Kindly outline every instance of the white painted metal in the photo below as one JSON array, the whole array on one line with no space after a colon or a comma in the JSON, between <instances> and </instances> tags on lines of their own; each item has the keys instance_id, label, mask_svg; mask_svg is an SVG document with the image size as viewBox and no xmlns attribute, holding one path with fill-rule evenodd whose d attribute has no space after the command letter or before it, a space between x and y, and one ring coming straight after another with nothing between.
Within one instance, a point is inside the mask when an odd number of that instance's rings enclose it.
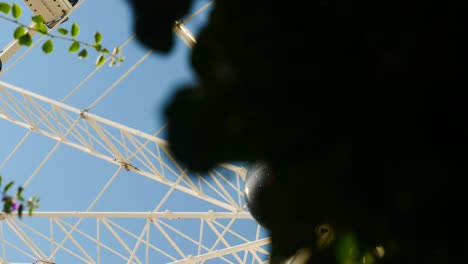
<instances>
[{"instance_id":1,"label":"white painted metal","mask_svg":"<svg viewBox=\"0 0 468 264\"><path fill-rule=\"evenodd\" d=\"M157 263L259 263L265 263L269 253L266 247L270 241L260 235L260 229L246 209L240 183L245 179L246 169L233 164L221 164L205 177L188 177L190 172L178 165L169 152L167 142L158 136L159 131L152 135L93 114L91 110L150 55L150 50L102 94L85 109L79 109L63 103L102 67L97 68L83 80L60 102L0 80L0 118L26 129L25 135L0 165L1 170L31 134L38 134L55 140L56 144L40 163L26 181L25 186L38 174L60 146L66 145L118 166L116 170L85 211L49 212L36 211L31 217L26 215L20 221L14 213L8 216L0 213L0 240L1 248L0 263L14 263L14 259L8 259L7 251L12 250L36 263L53 263L62 254L67 254L78 263L105 263L105 259L109 254L125 263L155 263L154 255L158 256ZM124 170L150 179L169 187L152 211L144 212L101 212L92 210L99 199ZM168 202L176 191L187 194L195 199L207 202L213 206L215 210L183 212L161 211L162 206ZM12 44L0 55L2 59L9 60L20 48L17 44ZM257 226L251 236L244 233L242 227L246 222ZM47 228L38 228L30 223L47 220ZM181 22L186 23L214 2L212 2ZM220 169L227 169L236 178L232 182ZM94 232L81 226L94 224ZM192 43L197 42L188 30L190 39ZM34 43L22 56L38 44ZM134 39L133 35L121 48ZM142 227L137 231L133 230L136 225ZM120 245L120 250L114 247Z\"/></svg>"},{"instance_id":2,"label":"white painted metal","mask_svg":"<svg viewBox=\"0 0 468 264\"><path fill-rule=\"evenodd\" d=\"M162 139L87 112L29 91L11 84L0 81L0 117L6 120L64 144L85 152L104 160L115 164L166 185L171 186L175 181L165 178L157 168L152 163L158 163L177 175L181 175L182 171L177 172L163 162L161 157L154 154L151 149L159 149L167 156L171 156L167 148L167 142ZM176 189L231 211L242 211L241 205L236 203L233 198L220 193L215 186L209 186L222 197L226 197L224 202L208 196L191 182L189 178L185 177L186 186L176 185ZM244 174L244 168L228 164L224 167ZM61 120L54 119L54 114L61 117ZM121 135L120 139L111 135ZM146 147L149 142L153 147ZM130 146L124 142L131 142ZM102 146L98 150L95 146ZM60 130L65 129L65 134ZM46 109L51 109L48 113ZM218 187L223 186L218 183ZM207 180L203 179L208 184Z\"/></svg>"},{"instance_id":3,"label":"white painted metal","mask_svg":"<svg viewBox=\"0 0 468 264\"><path fill-rule=\"evenodd\" d=\"M155 219L172 219L176 220L185 219L204 219L208 220L213 219L252 219L252 216L247 212L173 212L168 211L162 212L45 212L37 211L31 216L25 215L25 217L38 218L70 218L68 217L77 218L96 218L100 219L107 218L130 218ZM12 216L16 216L18 213L12 213Z\"/></svg>"},{"instance_id":4,"label":"white painted metal","mask_svg":"<svg viewBox=\"0 0 468 264\"><path fill-rule=\"evenodd\" d=\"M262 263L269 252L264 247L271 243L268 238L249 240L231 228L234 222L250 220L250 216L246 213L204 212L193 213L181 212L165 212L161 213L141 212L36 212L31 218L47 218L54 233L49 235L27 224L24 220L19 220L13 215L5 216L0 223L0 235L2 245L16 248L18 252L34 260L54 262L58 250L67 253L79 263L100 263L100 259L110 254L119 258L126 263L155 263L149 257L150 253L157 253L166 260L158 263L202 263L209 260L218 260L214 263L245 263L239 254L247 254L258 263ZM195 237L172 225L173 221L184 221L197 219L201 222L200 235ZM142 230L138 235L132 232L124 226L115 222L123 219L145 220L145 224ZM72 225L73 219L86 220L94 220L87 223L94 223L97 231L93 234L88 231L84 232ZM10 243L3 238L6 229L11 230L22 242L21 246ZM205 225L216 234L216 242L207 240L202 236ZM231 245L225 237L229 234L234 234L244 242ZM71 243L64 243L54 239L54 236L64 236L60 234L68 234ZM188 250L180 246L189 243L199 248L198 253ZM50 252L39 246L35 241L50 243ZM116 243L120 244L124 249L124 253L118 251L109 246ZM144 258L137 256L136 252L142 248L146 253ZM217 220L231 219L227 225L223 225ZM105 238L101 235L103 231L110 233ZM226 245L221 247L217 246L217 242L221 242ZM169 242L165 245L160 243L162 239ZM150 232L152 237L159 237L159 239L150 239ZM131 237L131 242L123 237ZM177 255L170 248L176 249ZM187 241L181 244L180 240Z\"/></svg>"},{"instance_id":5,"label":"white painted metal","mask_svg":"<svg viewBox=\"0 0 468 264\"><path fill-rule=\"evenodd\" d=\"M255 241L249 242L242 245L236 246L222 250L212 252L205 254L204 254L197 256L192 256L186 259L180 260L171 263L169 264L188 263L200 263L207 260L226 255L251 249L252 248L256 249L255 248L266 245L270 243L270 240L267 238L263 239L262 239Z\"/></svg>"}]
</instances>

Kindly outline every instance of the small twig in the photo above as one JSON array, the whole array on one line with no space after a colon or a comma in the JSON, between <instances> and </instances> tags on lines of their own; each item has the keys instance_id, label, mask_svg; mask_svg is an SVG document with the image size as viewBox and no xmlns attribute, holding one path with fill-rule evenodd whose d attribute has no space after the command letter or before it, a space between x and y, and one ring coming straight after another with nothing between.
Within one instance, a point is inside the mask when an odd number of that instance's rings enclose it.
<instances>
[{"instance_id":1,"label":"small twig","mask_svg":"<svg viewBox=\"0 0 468 264\"><path fill-rule=\"evenodd\" d=\"M64 40L72 42L77 42L84 46L90 47L91 48L96 49L96 48L95 44L93 44L77 40L74 38L67 37L53 34L46 32L41 32L34 28L24 24L18 21L19 20L12 19L6 16L0 14L0 18L16 24L25 28L31 31L35 31L41 34L48 36L52 38ZM106 53L111 57L112 57L117 60L120 58L115 55L116 54ZM99 52L103 53L104 52L98 51Z\"/></svg>"}]
</instances>

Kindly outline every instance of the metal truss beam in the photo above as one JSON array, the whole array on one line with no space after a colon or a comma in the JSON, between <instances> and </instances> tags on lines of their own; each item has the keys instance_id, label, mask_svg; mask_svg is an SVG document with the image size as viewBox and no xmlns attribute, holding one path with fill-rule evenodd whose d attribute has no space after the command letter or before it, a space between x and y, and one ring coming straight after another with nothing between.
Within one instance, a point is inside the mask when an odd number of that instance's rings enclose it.
<instances>
[{"instance_id":1,"label":"metal truss beam","mask_svg":"<svg viewBox=\"0 0 468 264\"><path fill-rule=\"evenodd\" d=\"M76 108L4 82L0 80L0 118L8 121L37 133L84 152L149 178L171 187L175 185L176 189L222 208L232 211L242 211L242 205L235 203L233 198L228 196L226 192L218 193L220 197L215 197L205 194L200 186L196 185L186 174L186 170L178 166L168 149L167 141L157 137L98 116L94 114ZM245 178L245 168L236 166L232 164L219 164L237 175L235 177ZM181 183L175 184L180 176L184 178ZM240 189L234 192L241 193Z\"/></svg>"},{"instance_id":2,"label":"metal truss beam","mask_svg":"<svg viewBox=\"0 0 468 264\"><path fill-rule=\"evenodd\" d=\"M154 219L252 219L252 216L247 212L177 212L172 212L168 211L164 212L77 212L79 211L71 212L43 212L37 211L32 214L32 216L24 215L24 217L39 218L109 218L131 218ZM12 215L17 216L16 212L12 213Z\"/></svg>"}]
</instances>

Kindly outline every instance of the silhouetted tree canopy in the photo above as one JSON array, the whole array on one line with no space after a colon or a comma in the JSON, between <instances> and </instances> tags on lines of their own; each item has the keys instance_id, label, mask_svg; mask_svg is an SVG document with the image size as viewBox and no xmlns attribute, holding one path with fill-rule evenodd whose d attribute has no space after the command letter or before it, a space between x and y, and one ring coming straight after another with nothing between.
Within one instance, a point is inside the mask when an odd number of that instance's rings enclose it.
<instances>
[{"instance_id":1,"label":"silhouetted tree canopy","mask_svg":"<svg viewBox=\"0 0 468 264\"><path fill-rule=\"evenodd\" d=\"M261 212L272 237L272 262L279 263L301 248L309 248L313 254L307 263L360 263L367 256L367 263L467 263L467 218L464 213L467 203L467 156L466 101L468 53L467 32L467 6L463 1L403 0L344 1L340 0L305 1L217 0L191 54L191 64L199 79L197 86L180 87L165 111L171 152L191 170L203 172L224 161L241 160L251 162L266 161L275 173L274 183L261 192ZM192 4L189 0L157 1L129 0L135 11L135 32L142 43L162 53L169 53L174 43L173 22L187 14ZM316 231L323 223L331 226L334 237L330 243L319 243L321 233ZM380 259L375 253L375 246L383 246L386 255ZM343 262L344 251L348 262ZM352 254L342 248L354 250Z\"/></svg>"}]
</instances>

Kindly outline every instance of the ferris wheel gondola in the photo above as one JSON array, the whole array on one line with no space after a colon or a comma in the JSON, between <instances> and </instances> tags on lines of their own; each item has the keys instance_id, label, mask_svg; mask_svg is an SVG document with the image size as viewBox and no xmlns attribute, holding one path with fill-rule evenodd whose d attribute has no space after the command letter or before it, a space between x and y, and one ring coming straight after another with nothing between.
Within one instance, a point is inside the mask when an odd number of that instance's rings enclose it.
<instances>
[{"instance_id":1,"label":"ferris wheel gondola","mask_svg":"<svg viewBox=\"0 0 468 264\"><path fill-rule=\"evenodd\" d=\"M48 28L51 28L65 17L70 11L78 2L78 0L24 0L26 5L28 6L35 15L39 15L43 17L44 21ZM66 21L67 19L66 17L62 22Z\"/></svg>"}]
</instances>

